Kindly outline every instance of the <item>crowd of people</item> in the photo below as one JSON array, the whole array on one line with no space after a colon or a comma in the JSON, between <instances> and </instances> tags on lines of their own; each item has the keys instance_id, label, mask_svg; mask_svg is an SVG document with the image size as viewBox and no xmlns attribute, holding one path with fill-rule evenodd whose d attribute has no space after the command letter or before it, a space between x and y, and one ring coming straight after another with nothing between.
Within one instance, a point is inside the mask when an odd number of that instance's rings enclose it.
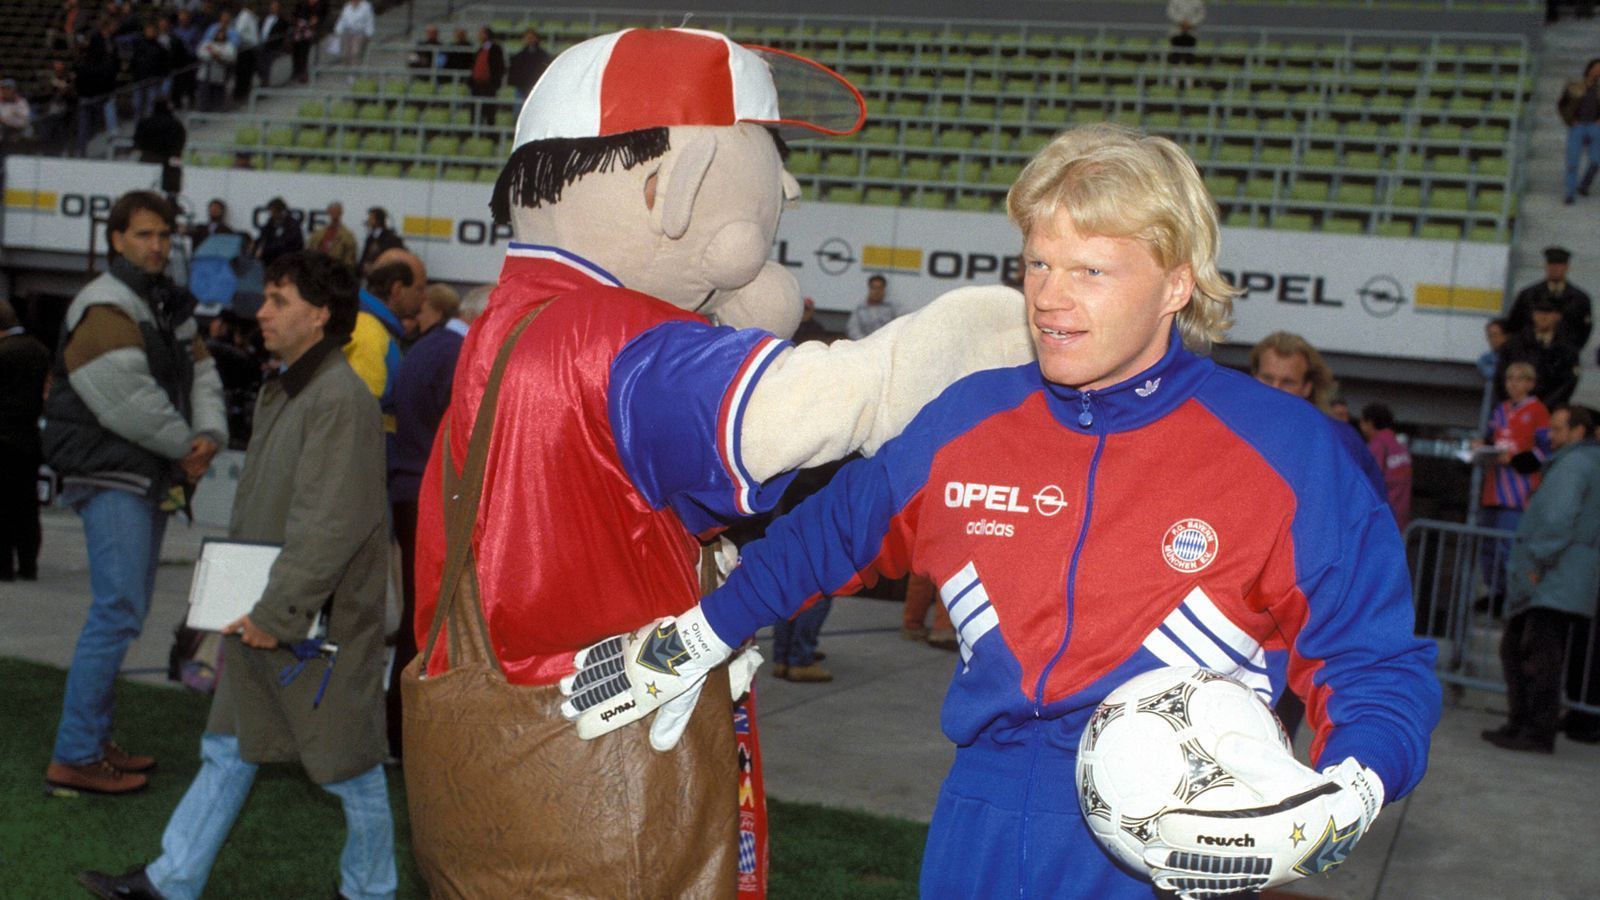
<instances>
[{"instance_id":1,"label":"crowd of people","mask_svg":"<svg viewBox=\"0 0 1600 900\"><path fill-rule=\"evenodd\" d=\"M470 95L479 101L475 109L475 121L481 125L493 125L501 112L514 115L552 58L543 46L537 29L527 28L522 35L522 46L508 56L499 36L488 26L479 26L474 37L469 37L468 27L456 27L449 42L443 39L438 24L428 24L422 37L408 55L406 64L413 73L431 78L448 75L464 80ZM493 102L507 85L513 89L517 106Z\"/></svg>"}]
</instances>

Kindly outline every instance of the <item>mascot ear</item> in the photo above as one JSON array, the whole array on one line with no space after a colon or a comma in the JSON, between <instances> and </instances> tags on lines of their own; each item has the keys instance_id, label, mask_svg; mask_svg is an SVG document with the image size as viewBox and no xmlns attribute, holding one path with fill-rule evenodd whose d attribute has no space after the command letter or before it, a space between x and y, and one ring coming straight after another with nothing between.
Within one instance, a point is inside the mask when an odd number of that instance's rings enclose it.
<instances>
[{"instance_id":1,"label":"mascot ear","mask_svg":"<svg viewBox=\"0 0 1600 900\"><path fill-rule=\"evenodd\" d=\"M652 213L652 218L660 232L671 240L681 239L689 227L697 194L705 176L709 170L717 149L716 139L704 130L697 130L686 146L670 154L658 174L656 189L656 203Z\"/></svg>"}]
</instances>

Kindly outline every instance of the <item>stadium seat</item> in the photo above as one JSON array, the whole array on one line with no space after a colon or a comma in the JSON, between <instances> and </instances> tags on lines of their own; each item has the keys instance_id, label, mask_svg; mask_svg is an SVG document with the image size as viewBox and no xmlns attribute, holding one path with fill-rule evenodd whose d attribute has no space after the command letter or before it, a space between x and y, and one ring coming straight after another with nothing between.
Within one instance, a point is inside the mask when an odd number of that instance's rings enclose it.
<instances>
[{"instance_id":1,"label":"stadium seat","mask_svg":"<svg viewBox=\"0 0 1600 900\"><path fill-rule=\"evenodd\" d=\"M1240 181L1236 175L1207 175L1204 180L1208 190L1216 200L1221 201L1230 200L1237 194Z\"/></svg>"},{"instance_id":2,"label":"stadium seat","mask_svg":"<svg viewBox=\"0 0 1600 900\"><path fill-rule=\"evenodd\" d=\"M362 137L360 133L353 129L346 129L339 132L338 136L335 142L335 146L342 151L349 152L359 150Z\"/></svg>"},{"instance_id":3,"label":"stadium seat","mask_svg":"<svg viewBox=\"0 0 1600 900\"><path fill-rule=\"evenodd\" d=\"M1468 207L1468 192L1466 188L1434 187L1430 192L1428 200L1430 209L1453 211L1466 211Z\"/></svg>"},{"instance_id":4,"label":"stadium seat","mask_svg":"<svg viewBox=\"0 0 1600 900\"><path fill-rule=\"evenodd\" d=\"M335 174L335 165L333 159L323 158L306 160L301 171L306 174L325 174L330 175Z\"/></svg>"},{"instance_id":5,"label":"stadium seat","mask_svg":"<svg viewBox=\"0 0 1600 900\"><path fill-rule=\"evenodd\" d=\"M1301 163L1302 167L1326 168L1334 168L1337 164L1337 152L1330 148L1306 148L1301 155Z\"/></svg>"},{"instance_id":6,"label":"stadium seat","mask_svg":"<svg viewBox=\"0 0 1600 900\"><path fill-rule=\"evenodd\" d=\"M896 157L877 154L873 154L868 157L865 171L866 177L873 179L888 180L898 180L902 175L902 167L900 161Z\"/></svg>"},{"instance_id":7,"label":"stadium seat","mask_svg":"<svg viewBox=\"0 0 1600 900\"><path fill-rule=\"evenodd\" d=\"M235 133L234 144L247 147L256 145L260 143L262 132L260 128L256 126L241 126Z\"/></svg>"},{"instance_id":8,"label":"stadium seat","mask_svg":"<svg viewBox=\"0 0 1600 900\"><path fill-rule=\"evenodd\" d=\"M1023 168L1023 164L997 163L990 166L985 175L985 181L989 183L1008 187L1014 183L1020 175Z\"/></svg>"},{"instance_id":9,"label":"stadium seat","mask_svg":"<svg viewBox=\"0 0 1600 900\"><path fill-rule=\"evenodd\" d=\"M436 135L426 140L426 153L430 156L455 156L459 149L459 139L452 135Z\"/></svg>"},{"instance_id":10,"label":"stadium seat","mask_svg":"<svg viewBox=\"0 0 1600 900\"><path fill-rule=\"evenodd\" d=\"M870 187L865 190L864 201L867 205L888 206L899 206L902 199L899 188L881 187Z\"/></svg>"},{"instance_id":11,"label":"stadium seat","mask_svg":"<svg viewBox=\"0 0 1600 900\"><path fill-rule=\"evenodd\" d=\"M419 79L411 85L407 95L413 100L430 98L437 96L437 87L434 82L424 79Z\"/></svg>"},{"instance_id":12,"label":"stadium seat","mask_svg":"<svg viewBox=\"0 0 1600 900\"><path fill-rule=\"evenodd\" d=\"M1335 197L1335 202L1342 204L1370 207L1376 203L1376 186L1372 184L1350 183L1342 183L1337 190Z\"/></svg>"},{"instance_id":13,"label":"stadium seat","mask_svg":"<svg viewBox=\"0 0 1600 900\"><path fill-rule=\"evenodd\" d=\"M1467 241L1490 243L1498 243L1502 242L1498 228L1493 225L1475 225L1470 228L1466 237Z\"/></svg>"},{"instance_id":14,"label":"stadium seat","mask_svg":"<svg viewBox=\"0 0 1600 900\"><path fill-rule=\"evenodd\" d=\"M1248 209L1237 209L1228 213L1224 220L1224 224L1229 227L1243 227L1248 228L1255 227L1253 212Z\"/></svg>"},{"instance_id":15,"label":"stadium seat","mask_svg":"<svg viewBox=\"0 0 1600 900\"><path fill-rule=\"evenodd\" d=\"M438 167L432 163L423 163L419 162L412 165L406 172L404 177L411 180L423 180L430 181L437 180L438 174Z\"/></svg>"},{"instance_id":16,"label":"stadium seat","mask_svg":"<svg viewBox=\"0 0 1600 900\"><path fill-rule=\"evenodd\" d=\"M948 180L957 183L975 184L983 182L984 165L976 160L965 160L950 164L947 176Z\"/></svg>"},{"instance_id":17,"label":"stadium seat","mask_svg":"<svg viewBox=\"0 0 1600 900\"><path fill-rule=\"evenodd\" d=\"M1313 226L1313 218L1311 214L1307 213L1279 212L1273 219L1273 227L1280 230L1303 231L1311 231Z\"/></svg>"},{"instance_id":18,"label":"stadium seat","mask_svg":"<svg viewBox=\"0 0 1600 900\"><path fill-rule=\"evenodd\" d=\"M1422 207L1422 193L1420 185L1404 184L1395 187L1391 199L1392 205L1397 208L1404 208L1413 209Z\"/></svg>"},{"instance_id":19,"label":"stadium seat","mask_svg":"<svg viewBox=\"0 0 1600 900\"><path fill-rule=\"evenodd\" d=\"M1251 177L1245 184L1244 191L1244 196L1249 199L1270 200L1275 194L1275 183L1273 177Z\"/></svg>"},{"instance_id":20,"label":"stadium seat","mask_svg":"<svg viewBox=\"0 0 1600 900\"><path fill-rule=\"evenodd\" d=\"M306 149L322 149L326 144L326 136L321 128L301 128L295 135L294 142L295 146Z\"/></svg>"},{"instance_id":21,"label":"stadium seat","mask_svg":"<svg viewBox=\"0 0 1600 900\"><path fill-rule=\"evenodd\" d=\"M1422 225L1418 236L1423 239L1457 241L1461 240L1461 227L1458 223L1430 221Z\"/></svg>"},{"instance_id":22,"label":"stadium seat","mask_svg":"<svg viewBox=\"0 0 1600 900\"><path fill-rule=\"evenodd\" d=\"M377 122L386 121L388 116L386 107L381 103L366 103L359 106L357 117L360 121Z\"/></svg>"},{"instance_id":23,"label":"stadium seat","mask_svg":"<svg viewBox=\"0 0 1600 900\"><path fill-rule=\"evenodd\" d=\"M833 153L826 157L823 168L824 174L837 177L854 177L858 172L858 161L854 153Z\"/></svg>"},{"instance_id":24,"label":"stadium seat","mask_svg":"<svg viewBox=\"0 0 1600 900\"><path fill-rule=\"evenodd\" d=\"M299 106L297 112L298 117L305 119L317 119L323 117L326 111L322 101L311 100L302 102Z\"/></svg>"},{"instance_id":25,"label":"stadium seat","mask_svg":"<svg viewBox=\"0 0 1600 900\"><path fill-rule=\"evenodd\" d=\"M786 168L793 174L800 175L816 174L821 171L822 159L819 153L811 151L799 151L790 155Z\"/></svg>"},{"instance_id":26,"label":"stadium seat","mask_svg":"<svg viewBox=\"0 0 1600 900\"><path fill-rule=\"evenodd\" d=\"M955 208L962 211L989 212L993 207L993 200L989 195L963 194L955 201Z\"/></svg>"},{"instance_id":27,"label":"stadium seat","mask_svg":"<svg viewBox=\"0 0 1600 900\"><path fill-rule=\"evenodd\" d=\"M420 113L419 122L424 125L447 125L450 121L450 110L445 107L430 107Z\"/></svg>"},{"instance_id":28,"label":"stadium seat","mask_svg":"<svg viewBox=\"0 0 1600 900\"><path fill-rule=\"evenodd\" d=\"M387 153L392 151L394 140L393 134L385 131L373 131L361 137L359 149L365 153Z\"/></svg>"},{"instance_id":29,"label":"stadium seat","mask_svg":"<svg viewBox=\"0 0 1600 900\"><path fill-rule=\"evenodd\" d=\"M357 104L352 100L340 99L332 102L329 107L329 117L338 120L353 120L357 118Z\"/></svg>"},{"instance_id":30,"label":"stadium seat","mask_svg":"<svg viewBox=\"0 0 1600 900\"><path fill-rule=\"evenodd\" d=\"M944 191L928 190L922 190L913 201L912 206L921 209L946 209L949 203L948 195Z\"/></svg>"},{"instance_id":31,"label":"stadium seat","mask_svg":"<svg viewBox=\"0 0 1600 900\"><path fill-rule=\"evenodd\" d=\"M480 136L474 136L463 140L459 151L461 155L482 159L490 159L496 157L496 145L492 139Z\"/></svg>"},{"instance_id":32,"label":"stadium seat","mask_svg":"<svg viewBox=\"0 0 1600 900\"><path fill-rule=\"evenodd\" d=\"M477 177L477 168L472 166L453 165L445 167L442 180L448 182L474 182Z\"/></svg>"},{"instance_id":33,"label":"stadium seat","mask_svg":"<svg viewBox=\"0 0 1600 900\"><path fill-rule=\"evenodd\" d=\"M1509 173L1509 161L1503 156L1489 156L1480 158L1477 162L1476 170L1478 175L1505 178Z\"/></svg>"},{"instance_id":34,"label":"stadium seat","mask_svg":"<svg viewBox=\"0 0 1600 900\"><path fill-rule=\"evenodd\" d=\"M904 164L903 174L906 179L921 181L935 181L939 179L941 166L937 160L925 158L910 159Z\"/></svg>"},{"instance_id":35,"label":"stadium seat","mask_svg":"<svg viewBox=\"0 0 1600 900\"><path fill-rule=\"evenodd\" d=\"M946 149L966 149L972 147L974 142L974 136L972 132L958 128L948 128L940 132L937 139L937 146Z\"/></svg>"},{"instance_id":36,"label":"stadium seat","mask_svg":"<svg viewBox=\"0 0 1600 900\"><path fill-rule=\"evenodd\" d=\"M1347 151L1344 156L1344 168L1351 170L1374 171L1383 167L1383 158L1380 153L1373 151Z\"/></svg>"},{"instance_id":37,"label":"stadium seat","mask_svg":"<svg viewBox=\"0 0 1600 900\"><path fill-rule=\"evenodd\" d=\"M1482 212L1499 213L1505 201L1505 191L1496 189L1479 189L1474 199L1473 209Z\"/></svg>"},{"instance_id":38,"label":"stadium seat","mask_svg":"<svg viewBox=\"0 0 1600 900\"><path fill-rule=\"evenodd\" d=\"M393 149L395 153L414 157L420 154L421 148L421 139L415 134L402 134L395 137Z\"/></svg>"},{"instance_id":39,"label":"stadium seat","mask_svg":"<svg viewBox=\"0 0 1600 900\"><path fill-rule=\"evenodd\" d=\"M1259 158L1262 163L1281 166L1291 165L1294 161L1293 154L1293 148L1289 146L1268 146L1262 148Z\"/></svg>"},{"instance_id":40,"label":"stadium seat","mask_svg":"<svg viewBox=\"0 0 1600 900\"><path fill-rule=\"evenodd\" d=\"M1413 237L1413 223L1405 219L1395 219L1379 224L1374 230L1375 234L1382 237L1399 238Z\"/></svg>"},{"instance_id":41,"label":"stadium seat","mask_svg":"<svg viewBox=\"0 0 1600 900\"><path fill-rule=\"evenodd\" d=\"M357 79L350 84L350 92L357 95L372 95L378 93L378 81L374 78L365 77Z\"/></svg>"},{"instance_id":42,"label":"stadium seat","mask_svg":"<svg viewBox=\"0 0 1600 900\"><path fill-rule=\"evenodd\" d=\"M898 129L893 126L883 126L870 126L860 131L858 139L860 143L891 145L897 142L898 136Z\"/></svg>"},{"instance_id":43,"label":"stadium seat","mask_svg":"<svg viewBox=\"0 0 1600 900\"><path fill-rule=\"evenodd\" d=\"M1325 180L1306 178L1297 179L1290 189L1288 197L1296 202L1322 204L1328 200L1330 188L1329 182Z\"/></svg>"},{"instance_id":44,"label":"stadium seat","mask_svg":"<svg viewBox=\"0 0 1600 900\"><path fill-rule=\"evenodd\" d=\"M1324 218L1322 225L1322 230L1329 233L1346 234L1362 234L1365 230L1365 220L1343 216L1329 216Z\"/></svg>"},{"instance_id":45,"label":"stadium seat","mask_svg":"<svg viewBox=\"0 0 1600 900\"><path fill-rule=\"evenodd\" d=\"M827 188L823 196L824 202L837 203L860 204L863 200L863 190L858 187L834 185Z\"/></svg>"},{"instance_id":46,"label":"stadium seat","mask_svg":"<svg viewBox=\"0 0 1600 900\"><path fill-rule=\"evenodd\" d=\"M269 147L279 148L292 146L294 142L294 132L292 128L286 126L269 128L266 134L265 144Z\"/></svg>"},{"instance_id":47,"label":"stadium seat","mask_svg":"<svg viewBox=\"0 0 1600 900\"><path fill-rule=\"evenodd\" d=\"M288 157L280 156L274 158L269 166L269 170L275 172L284 172L288 173L299 172L301 168L301 160L294 157Z\"/></svg>"}]
</instances>

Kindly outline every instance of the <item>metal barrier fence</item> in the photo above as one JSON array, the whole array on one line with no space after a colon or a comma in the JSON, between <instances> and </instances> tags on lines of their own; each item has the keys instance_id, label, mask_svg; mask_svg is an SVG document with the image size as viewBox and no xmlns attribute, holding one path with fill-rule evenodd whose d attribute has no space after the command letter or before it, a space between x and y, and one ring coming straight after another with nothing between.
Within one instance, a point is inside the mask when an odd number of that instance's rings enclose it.
<instances>
[{"instance_id":1,"label":"metal barrier fence","mask_svg":"<svg viewBox=\"0 0 1600 900\"><path fill-rule=\"evenodd\" d=\"M1498 649L1505 624L1503 602L1505 567L1513 535L1510 531L1443 521L1416 520L1406 528L1405 541L1415 603L1415 634L1435 639L1439 649L1436 671L1444 683L1502 693L1505 689ZM1600 715L1600 631L1591 617L1586 624L1577 619L1570 630L1565 665L1564 706Z\"/></svg>"}]
</instances>

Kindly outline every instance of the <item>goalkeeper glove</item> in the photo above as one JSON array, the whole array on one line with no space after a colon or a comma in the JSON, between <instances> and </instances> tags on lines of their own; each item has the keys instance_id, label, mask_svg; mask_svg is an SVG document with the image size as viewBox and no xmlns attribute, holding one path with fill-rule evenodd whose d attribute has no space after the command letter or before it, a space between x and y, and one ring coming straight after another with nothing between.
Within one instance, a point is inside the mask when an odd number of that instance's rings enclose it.
<instances>
[{"instance_id":1,"label":"goalkeeper glove","mask_svg":"<svg viewBox=\"0 0 1600 900\"><path fill-rule=\"evenodd\" d=\"M632 633L613 636L579 651L573 659L577 671L561 680L560 688L567 697L560 708L564 717L575 723L580 738L594 739L660 710L650 732L652 747L662 752L675 746L688 722L706 675L734 653L709 626L699 604L679 616L665 618ZM743 693L761 660L752 648L741 655L730 671L735 697Z\"/></svg>"},{"instance_id":2,"label":"goalkeeper glove","mask_svg":"<svg viewBox=\"0 0 1600 900\"><path fill-rule=\"evenodd\" d=\"M1147 845L1144 857L1156 887L1176 893L1185 900L1274 887L1331 869L1342 863L1372 823L1382 805L1385 789L1375 773L1351 757L1320 774L1300 764L1281 746L1239 734L1227 734L1219 739L1215 754L1218 765L1259 798L1259 806L1225 810L1178 809L1162 814L1156 822L1158 837Z\"/></svg>"}]
</instances>

